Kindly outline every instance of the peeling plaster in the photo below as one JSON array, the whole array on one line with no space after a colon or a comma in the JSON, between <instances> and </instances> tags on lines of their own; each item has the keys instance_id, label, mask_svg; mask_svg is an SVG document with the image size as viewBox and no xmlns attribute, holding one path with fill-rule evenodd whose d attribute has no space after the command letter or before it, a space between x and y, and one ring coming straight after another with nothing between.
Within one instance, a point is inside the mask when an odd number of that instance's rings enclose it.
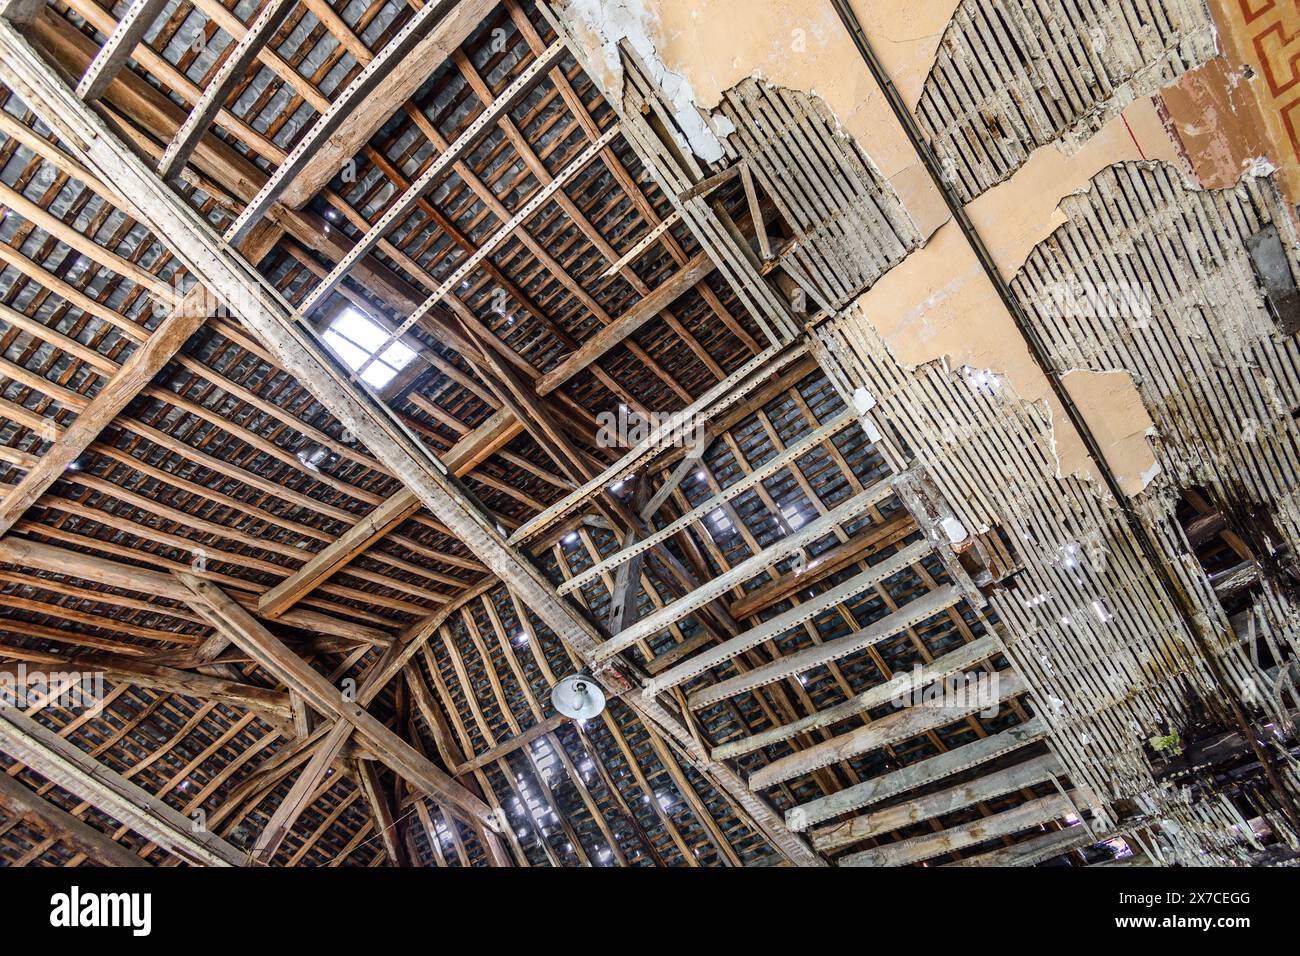
<instances>
[{"instance_id":1,"label":"peeling plaster","mask_svg":"<svg viewBox=\"0 0 1300 956\"><path fill-rule=\"evenodd\" d=\"M1093 177L1104 168L1115 163L1138 160L1164 161L1191 175L1184 155L1169 135L1153 99L1143 97L1115 117L1080 148L1070 153L1053 144L1039 148L1011 178L984 193L967 207L968 214L994 258L1004 278L1011 279L1033 249L1066 221L1060 202L1064 197L1086 191Z\"/></svg>"},{"instance_id":2,"label":"peeling plaster","mask_svg":"<svg viewBox=\"0 0 1300 956\"><path fill-rule=\"evenodd\" d=\"M1085 448L1011 318L955 223L945 224L927 244L882 278L853 305L861 316L875 326L900 362L912 369L941 359L952 366L991 370L1003 378L1002 388L1009 398L1046 403L1053 422L1053 451L1062 473L1100 480ZM1009 179L983 194L967 210L1005 278L1011 279L1034 248L1066 221L1060 202L1069 195L1086 190L1093 176L1110 164L1144 158L1168 161L1184 171L1187 167L1150 98L1138 99L1071 156L1053 145L1042 147ZM1096 404L1091 409L1081 408L1089 422L1110 420L1113 414L1137 414L1138 432L1151 428L1151 420L1139 403L1131 405L1121 393L1098 392L1087 397ZM1137 447L1122 442L1115 452L1136 491L1146 486L1141 477L1155 462L1148 446ZM1106 404L1109 398L1119 402L1113 409Z\"/></svg>"},{"instance_id":3,"label":"peeling plaster","mask_svg":"<svg viewBox=\"0 0 1300 956\"><path fill-rule=\"evenodd\" d=\"M1300 202L1300 143L1295 134L1297 116L1293 82L1295 67L1295 38L1300 32L1300 9L1294 1L1262 4L1244 4L1238 0L1206 0L1216 26L1219 46L1234 76L1242 77L1245 81L1235 80L1231 104L1239 111L1244 109L1254 117L1254 125L1263 131L1263 153L1269 162L1278 169L1282 186L1293 206ZM1276 77L1277 89L1271 88L1270 77Z\"/></svg>"},{"instance_id":4,"label":"peeling plaster","mask_svg":"<svg viewBox=\"0 0 1300 956\"><path fill-rule=\"evenodd\" d=\"M889 181L923 237L930 234L948 217L945 206L828 0L663 0L654 5L654 16L641 24L665 69L680 78L693 93L693 107L708 111L719 106L724 92L751 77L822 98L845 132L854 137L884 179ZM895 5L885 12L859 0L856 6L873 41L889 51L884 63L910 78L907 87L921 87L934 56L929 44L937 46L943 28L957 0L918 0L908 5L906 15ZM571 7L641 6L641 0L570 0Z\"/></svg>"},{"instance_id":5,"label":"peeling plaster","mask_svg":"<svg viewBox=\"0 0 1300 956\"><path fill-rule=\"evenodd\" d=\"M1156 430L1128 370L1101 372L1087 370L1071 370L1062 376L1062 382L1092 431L1110 468L1115 475L1124 494L1132 496L1144 490L1161 470L1149 440Z\"/></svg>"},{"instance_id":6,"label":"peeling plaster","mask_svg":"<svg viewBox=\"0 0 1300 956\"><path fill-rule=\"evenodd\" d=\"M585 29L587 45L593 50L599 50L606 72L601 85L609 95L622 90L622 72L618 48L619 43L626 41L645 65L650 77L671 106L675 120L686 137L690 149L705 163L715 163L724 157L724 149L719 139L732 131L730 123L724 120L711 129L704 113L698 108L696 95L688 77L667 67L657 50L658 42L655 38L663 35L658 10L647 10L644 0L570 0L567 7L573 22Z\"/></svg>"},{"instance_id":7,"label":"peeling plaster","mask_svg":"<svg viewBox=\"0 0 1300 956\"><path fill-rule=\"evenodd\" d=\"M1161 94L1168 117L1201 186L1205 188L1229 188L1267 159L1271 149L1242 70L1234 70L1226 58L1218 57L1181 77Z\"/></svg>"},{"instance_id":8,"label":"peeling plaster","mask_svg":"<svg viewBox=\"0 0 1300 956\"><path fill-rule=\"evenodd\" d=\"M569 0L621 87L615 44L625 37L657 74L698 154L710 153L721 131L708 129L701 117L718 106L725 92L750 77L819 97L846 134L853 137L893 188L927 244L879 279L850 309L874 325L899 360L912 369L937 361L996 373L1007 398L1046 405L1055 427L1068 421L1044 376L919 161L830 4L824 0L665 0L649 10L644 0ZM1222 119L1222 107L1242 113L1244 90L1219 59L1188 73L1154 97L1138 97L1086 139L1066 137L1034 151L1014 174L973 201L967 209L1003 276L1011 280L1033 249L1067 221L1061 201L1087 190L1096 173L1115 163L1142 160L1170 163L1190 182L1218 186L1226 174L1259 167L1260 148L1197 138L1199 128ZM941 41L960 0L919 0L904 6L852 0L857 15L905 103L918 102ZM1125 422L1107 444L1106 455L1126 491L1142 491L1155 475L1155 461L1146 437L1152 425L1128 376L1085 378L1074 372L1075 399L1088 422L1103 432ZM1054 428L1053 451L1063 474L1098 479L1079 436L1068 426Z\"/></svg>"}]
</instances>

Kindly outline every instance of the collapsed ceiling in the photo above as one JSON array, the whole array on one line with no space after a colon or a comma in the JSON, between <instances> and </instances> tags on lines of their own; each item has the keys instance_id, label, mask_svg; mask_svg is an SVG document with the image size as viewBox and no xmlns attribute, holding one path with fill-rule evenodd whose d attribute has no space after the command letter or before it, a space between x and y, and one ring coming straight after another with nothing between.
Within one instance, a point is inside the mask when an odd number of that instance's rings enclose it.
<instances>
[{"instance_id":1,"label":"collapsed ceiling","mask_svg":"<svg viewBox=\"0 0 1300 956\"><path fill-rule=\"evenodd\" d=\"M928 0L924 2L397 0L134 0L0 3L0 483L0 857L7 865L1087 865L1286 861L1300 848L1300 779L1296 771L1300 314L1294 5L1243 0ZM600 682L609 704L585 721L555 711L550 688L577 671Z\"/></svg>"}]
</instances>

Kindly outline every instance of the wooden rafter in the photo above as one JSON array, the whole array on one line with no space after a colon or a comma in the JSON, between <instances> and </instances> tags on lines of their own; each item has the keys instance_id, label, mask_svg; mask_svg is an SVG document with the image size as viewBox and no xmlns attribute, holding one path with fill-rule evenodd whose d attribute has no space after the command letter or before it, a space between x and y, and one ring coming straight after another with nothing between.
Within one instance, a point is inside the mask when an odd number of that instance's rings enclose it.
<instances>
[{"instance_id":1,"label":"wooden rafter","mask_svg":"<svg viewBox=\"0 0 1300 956\"><path fill-rule=\"evenodd\" d=\"M43 829L94 863L103 866L136 868L149 866L144 860L108 836L32 791L7 774L0 774L0 803L12 814L34 820Z\"/></svg>"},{"instance_id":2,"label":"wooden rafter","mask_svg":"<svg viewBox=\"0 0 1300 956\"><path fill-rule=\"evenodd\" d=\"M402 523L421 507L419 497L403 489L395 494L317 555L307 565L272 589L265 592L259 600L259 612L269 617L277 617L353 558ZM461 439L443 458L450 472L459 476L469 472L486 457L500 449L519 433L521 426L512 416L498 412L473 432Z\"/></svg>"},{"instance_id":3,"label":"wooden rafter","mask_svg":"<svg viewBox=\"0 0 1300 956\"><path fill-rule=\"evenodd\" d=\"M600 642L597 634L585 620L562 602L537 570L510 548L491 522L454 488L426 455L393 427L374 405L341 380L336 370L318 357L291 326L287 308L263 289L263 279L213 236L209 227L178 199L74 97L14 30L0 26L0 73L89 168L104 171L156 232L163 237L198 279L234 308L241 321L258 335L286 369L310 386L320 401L394 473L496 573L514 587L532 610L582 657L591 660ZM809 862L817 862L805 844L789 834L769 807L754 798L728 769L716 765L683 725L657 704L637 704L638 712L665 729L678 747L685 748L758 823L787 852ZM256 622L232 602L232 612L257 627Z\"/></svg>"},{"instance_id":4,"label":"wooden rafter","mask_svg":"<svg viewBox=\"0 0 1300 956\"><path fill-rule=\"evenodd\" d=\"M137 832L178 856L201 865L240 866L246 862L246 855L213 834L193 827L192 822L158 799L76 748L34 720L10 708L0 708L0 748L59 786L103 810Z\"/></svg>"},{"instance_id":5,"label":"wooden rafter","mask_svg":"<svg viewBox=\"0 0 1300 956\"><path fill-rule=\"evenodd\" d=\"M114 30L87 69L77 86L77 94L89 103L101 97L116 75L123 69L154 20L166 6L166 0L132 0Z\"/></svg>"},{"instance_id":6,"label":"wooden rafter","mask_svg":"<svg viewBox=\"0 0 1300 956\"><path fill-rule=\"evenodd\" d=\"M192 593L192 605L278 679L299 694L314 708L352 726L387 764L433 798L454 808L465 818L495 831L501 826L491 810L355 702L347 699L320 674L294 654L216 586L189 575L179 574L179 578Z\"/></svg>"}]
</instances>

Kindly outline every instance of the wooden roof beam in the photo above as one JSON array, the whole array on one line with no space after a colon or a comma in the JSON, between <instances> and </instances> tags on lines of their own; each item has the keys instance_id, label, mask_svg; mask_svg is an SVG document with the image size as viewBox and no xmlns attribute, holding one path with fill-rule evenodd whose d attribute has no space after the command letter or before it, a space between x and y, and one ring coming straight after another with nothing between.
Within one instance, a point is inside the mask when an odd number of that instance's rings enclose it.
<instances>
[{"instance_id":1,"label":"wooden roof beam","mask_svg":"<svg viewBox=\"0 0 1300 956\"><path fill-rule=\"evenodd\" d=\"M435 158L404 192L387 207L379 218L356 243L352 249L310 293L300 309L307 314L334 289L358 259L373 249L393 226L412 212L425 194L489 133L498 120L514 105L520 101L544 75L546 70L564 50L564 44L558 41L532 62L507 88L480 113L463 133Z\"/></svg>"},{"instance_id":2,"label":"wooden roof beam","mask_svg":"<svg viewBox=\"0 0 1300 956\"><path fill-rule=\"evenodd\" d=\"M344 720L338 720L319 745L307 764L295 780L289 792L277 807L254 844L253 855L263 862L269 863L302 814L316 797L318 789L324 782L331 767L342 755L354 729L353 725Z\"/></svg>"},{"instance_id":3,"label":"wooden roof beam","mask_svg":"<svg viewBox=\"0 0 1300 956\"><path fill-rule=\"evenodd\" d=\"M450 777L355 701L345 699L327 678L295 654L212 582L177 572L177 578L192 592L191 605L287 687L299 694L315 709L351 726L387 765L441 804L450 808L472 825L482 825L497 833L503 826L489 807ZM351 731L341 732L339 736L347 736Z\"/></svg>"},{"instance_id":4,"label":"wooden roof beam","mask_svg":"<svg viewBox=\"0 0 1300 956\"><path fill-rule=\"evenodd\" d=\"M0 18L8 20L21 28L27 28L34 24L45 6L45 0L0 0Z\"/></svg>"},{"instance_id":5,"label":"wooden roof beam","mask_svg":"<svg viewBox=\"0 0 1300 956\"><path fill-rule=\"evenodd\" d=\"M581 345L576 351L539 379L536 387L538 395L546 395L590 365L671 305L678 297L704 279L716 267L706 250L701 250L684 266L668 279Z\"/></svg>"},{"instance_id":6,"label":"wooden roof beam","mask_svg":"<svg viewBox=\"0 0 1300 956\"><path fill-rule=\"evenodd\" d=\"M80 551L73 551L45 543L8 536L0 540L0 561L49 572L167 600L187 602L190 594L170 576L139 565L108 560ZM351 641L385 645L393 643L392 635L371 627L337 619L317 612L297 609L277 618L281 623L307 631L344 638ZM240 593L234 596L242 605L257 613L257 598L251 594ZM104 599L111 601L112 595L104 595Z\"/></svg>"},{"instance_id":7,"label":"wooden roof beam","mask_svg":"<svg viewBox=\"0 0 1300 956\"><path fill-rule=\"evenodd\" d=\"M895 797L965 771L1046 737L1050 729L1042 717L1036 717L999 733L915 762L890 772L828 795L794 807L787 811L787 822L794 830L804 830L816 824L857 809Z\"/></svg>"},{"instance_id":8,"label":"wooden roof beam","mask_svg":"<svg viewBox=\"0 0 1300 956\"><path fill-rule=\"evenodd\" d=\"M812 835L814 848L827 852L943 815L949 814L1020 789L1052 780L1065 771L1062 763L1054 754L1046 753L949 788L821 828Z\"/></svg>"},{"instance_id":9,"label":"wooden roof beam","mask_svg":"<svg viewBox=\"0 0 1300 956\"><path fill-rule=\"evenodd\" d=\"M390 865L400 867L409 865L408 861L397 831L397 820L393 811L393 805L381 784L377 768L373 761L355 758L352 762L354 776L358 782L372 815L374 828L384 848Z\"/></svg>"},{"instance_id":10,"label":"wooden roof beam","mask_svg":"<svg viewBox=\"0 0 1300 956\"><path fill-rule=\"evenodd\" d=\"M72 793L173 854L195 864L214 866L241 866L246 864L246 855L209 831L195 831L190 820L170 807L162 800L137 786L44 726L13 708L0 708L0 748L54 784Z\"/></svg>"},{"instance_id":11,"label":"wooden roof beam","mask_svg":"<svg viewBox=\"0 0 1300 956\"><path fill-rule=\"evenodd\" d=\"M1032 828L1037 828L1075 812L1077 807L1089 803L1088 793L1075 791L1073 796L1059 793L1027 802L1012 809L948 829L852 854L839 860L838 866L901 866L942 855Z\"/></svg>"},{"instance_id":12,"label":"wooden roof beam","mask_svg":"<svg viewBox=\"0 0 1300 956\"><path fill-rule=\"evenodd\" d=\"M142 41L147 30L167 5L167 0L132 0L123 16L87 69L76 87L77 94L89 103L99 99L115 77L127 64L137 45Z\"/></svg>"},{"instance_id":13,"label":"wooden roof beam","mask_svg":"<svg viewBox=\"0 0 1300 956\"><path fill-rule=\"evenodd\" d=\"M973 666L1000 652L1000 644L993 636L985 636L965 644L911 672L901 672L892 678L838 704L819 710L801 719L765 729L755 734L722 744L712 751L716 760L735 758L805 733L810 733L886 704L900 695L919 689L928 683Z\"/></svg>"},{"instance_id":14,"label":"wooden roof beam","mask_svg":"<svg viewBox=\"0 0 1300 956\"><path fill-rule=\"evenodd\" d=\"M350 143L364 128L369 130L356 145L358 149L391 114L400 100L381 116L374 115L381 105L371 98L374 92L390 83L389 74L422 46L421 42L456 5L455 0L431 0L420 8L346 87L298 142L227 230L224 241L234 243L268 212L296 179L311 171L314 178L325 176L302 200L309 198L334 175L342 161L351 157L356 149L326 163L321 154L331 137L339 133Z\"/></svg>"},{"instance_id":15,"label":"wooden roof beam","mask_svg":"<svg viewBox=\"0 0 1300 956\"><path fill-rule=\"evenodd\" d=\"M607 660L641 639L650 637L725 594L762 571L830 533L840 524L854 519L892 493L891 482L883 481L875 486L843 502L830 512L750 557L692 591L682 598L661 608L632 625L603 645L597 655L597 660ZM741 643L748 635L741 635L736 642Z\"/></svg>"},{"instance_id":16,"label":"wooden roof beam","mask_svg":"<svg viewBox=\"0 0 1300 956\"><path fill-rule=\"evenodd\" d=\"M299 209L327 185L344 162L352 158L387 120L402 107L496 7L498 0L458 0L435 25L426 31L415 45L383 71L382 82L352 111L347 123L320 145L314 162L285 187L282 202L291 209ZM386 47L375 58L375 62L389 54Z\"/></svg>"},{"instance_id":17,"label":"wooden roof beam","mask_svg":"<svg viewBox=\"0 0 1300 956\"><path fill-rule=\"evenodd\" d=\"M541 620L584 661L591 662L601 641L598 630L575 608L560 598L540 570L508 544L492 520L463 492L438 461L395 422L390 412L340 370L293 320L290 310L252 267L213 233L210 225L168 187L54 74L16 30L0 21L0 76L23 102L35 111L80 162L114 185L144 217L143 222L170 247L201 283L213 290L276 357L280 366L310 389L323 406L421 499L489 569L502 578ZM752 794L734 772L714 762L681 721L657 702L628 698L639 715L662 728L694 767L726 792L753 824L793 861L814 866L824 862L788 830L770 806ZM404 743L383 726L368 728L389 750L384 759L401 765L403 776L417 774L430 789L445 788L449 779ZM240 639L264 650L264 629L233 602L219 600L225 621L239 625ZM344 706L331 686L322 707L348 719L375 720L354 705ZM459 785L441 802L462 804L462 812L475 817L488 809L476 797L467 802ZM625 689L632 684L620 671L605 669L605 679ZM212 586L190 578L205 601L214 596ZM485 814L484 832L494 833L499 825L489 810Z\"/></svg>"},{"instance_id":18,"label":"wooden roof beam","mask_svg":"<svg viewBox=\"0 0 1300 956\"><path fill-rule=\"evenodd\" d=\"M135 868L150 866L147 862L105 834L30 790L8 774L0 773L0 802L10 813L30 820L46 832L95 864L102 866Z\"/></svg>"},{"instance_id":19,"label":"wooden roof beam","mask_svg":"<svg viewBox=\"0 0 1300 956\"><path fill-rule=\"evenodd\" d=\"M18 484L0 503L0 535L5 534L22 516L85 451L117 416L153 379L162 368L170 362L188 339L204 322L211 311L208 293L198 285L162 322L143 345L138 347ZM250 235L245 250L255 257L269 250L277 237L274 230L264 229Z\"/></svg>"},{"instance_id":20,"label":"wooden roof beam","mask_svg":"<svg viewBox=\"0 0 1300 956\"><path fill-rule=\"evenodd\" d=\"M213 677L113 654L63 655L0 645L0 655L28 662L87 673L102 674L105 680L154 689L198 700L213 701L254 713L271 723L285 729L291 725L292 713L288 694L217 677ZM20 677L18 665L0 663L0 672L16 680ZM112 629L112 621L104 621L104 627Z\"/></svg>"},{"instance_id":21,"label":"wooden roof beam","mask_svg":"<svg viewBox=\"0 0 1300 956\"><path fill-rule=\"evenodd\" d=\"M268 0L233 50L227 56L165 151L158 165L158 173L164 178L169 178L178 170L183 168L204 134L212 124L233 90L243 79L287 15L295 6L294 0Z\"/></svg>"},{"instance_id":22,"label":"wooden roof beam","mask_svg":"<svg viewBox=\"0 0 1300 956\"><path fill-rule=\"evenodd\" d=\"M277 618L353 559L402 523L421 507L421 501L413 492L403 489L394 494L317 555L294 574L262 594L257 607L262 617ZM518 435L521 429L519 422L506 412L498 411L472 432L460 440L444 457L445 464L457 476L466 475L483 460Z\"/></svg>"}]
</instances>

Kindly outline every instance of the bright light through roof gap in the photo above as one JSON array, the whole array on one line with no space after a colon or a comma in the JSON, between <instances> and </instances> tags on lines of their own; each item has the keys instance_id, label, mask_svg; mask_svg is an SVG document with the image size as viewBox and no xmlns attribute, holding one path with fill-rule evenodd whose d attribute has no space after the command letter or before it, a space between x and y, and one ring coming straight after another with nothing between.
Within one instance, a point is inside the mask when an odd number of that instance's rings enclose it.
<instances>
[{"instance_id":1,"label":"bright light through roof gap","mask_svg":"<svg viewBox=\"0 0 1300 956\"><path fill-rule=\"evenodd\" d=\"M408 364L415 358L416 353L400 341L391 343L378 357L374 353L388 340L388 332L373 320L353 308L345 308L327 327L321 336L339 358L354 372L361 368L374 356L374 360L365 369L360 378L374 389L382 389Z\"/></svg>"}]
</instances>

